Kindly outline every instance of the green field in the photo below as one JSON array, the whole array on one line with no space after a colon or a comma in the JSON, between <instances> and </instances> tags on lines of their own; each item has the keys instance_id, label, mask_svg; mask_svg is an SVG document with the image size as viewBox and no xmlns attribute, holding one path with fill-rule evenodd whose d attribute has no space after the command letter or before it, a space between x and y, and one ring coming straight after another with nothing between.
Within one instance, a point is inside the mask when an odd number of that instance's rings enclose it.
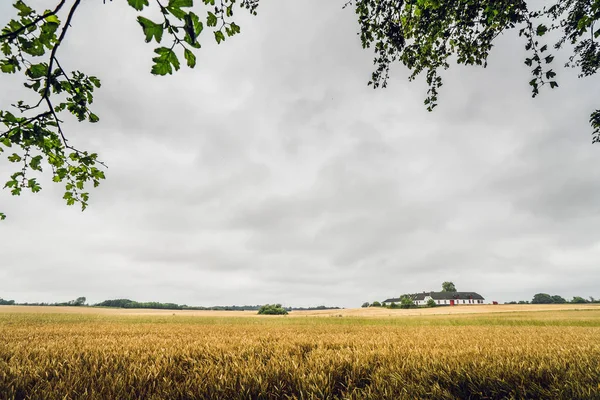
<instances>
[{"instance_id":1,"label":"green field","mask_svg":"<svg viewBox=\"0 0 600 400\"><path fill-rule=\"evenodd\" d=\"M201 399L310 398L427 399L481 398L600 399L600 310L565 311L456 315L416 316L393 318L327 317L275 317L249 318L164 316L129 316L84 314L0 313L0 398L16 399L137 398Z\"/></svg>"}]
</instances>

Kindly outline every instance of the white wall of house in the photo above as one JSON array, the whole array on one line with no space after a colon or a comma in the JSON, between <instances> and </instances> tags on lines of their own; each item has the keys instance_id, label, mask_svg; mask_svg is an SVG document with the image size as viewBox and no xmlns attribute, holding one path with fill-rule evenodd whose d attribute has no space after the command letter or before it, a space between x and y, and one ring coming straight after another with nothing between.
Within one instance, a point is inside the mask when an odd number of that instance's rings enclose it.
<instances>
[{"instance_id":1,"label":"white wall of house","mask_svg":"<svg viewBox=\"0 0 600 400\"><path fill-rule=\"evenodd\" d=\"M455 305L461 305L466 304L464 305L473 304L483 304L485 300L467 299L455 299L454 302ZM429 296L425 296L424 300L417 300L413 302L418 306L422 306L427 305L427 303L431 297ZM437 305L451 305L450 300L435 300Z\"/></svg>"}]
</instances>

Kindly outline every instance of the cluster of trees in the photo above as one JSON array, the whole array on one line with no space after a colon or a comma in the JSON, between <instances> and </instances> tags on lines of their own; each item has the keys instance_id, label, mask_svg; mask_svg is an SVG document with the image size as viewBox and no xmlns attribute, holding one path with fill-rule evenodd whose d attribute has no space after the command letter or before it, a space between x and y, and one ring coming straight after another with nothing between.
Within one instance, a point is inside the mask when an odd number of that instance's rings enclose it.
<instances>
[{"instance_id":1,"label":"cluster of trees","mask_svg":"<svg viewBox=\"0 0 600 400\"><path fill-rule=\"evenodd\" d=\"M402 309L416 308L418 307L413 301L409 295L401 295L399 303L393 302L389 305L385 305L375 300L373 303L366 302L361 305L362 308L373 307L383 307L393 309L401 308ZM426 305L428 307L433 307L437 306L436 302L431 298Z\"/></svg>"},{"instance_id":2,"label":"cluster of trees","mask_svg":"<svg viewBox=\"0 0 600 400\"><path fill-rule=\"evenodd\" d=\"M546 293L536 293L531 301L512 301L504 303L506 304L562 304L569 303L573 304L596 303L600 303L600 299L596 299L591 296L587 299L580 296L575 296L569 301L559 295L550 295Z\"/></svg>"},{"instance_id":3,"label":"cluster of trees","mask_svg":"<svg viewBox=\"0 0 600 400\"><path fill-rule=\"evenodd\" d=\"M0 298L0 305L15 305L15 301L13 300L6 300L2 298Z\"/></svg>"},{"instance_id":4,"label":"cluster of trees","mask_svg":"<svg viewBox=\"0 0 600 400\"><path fill-rule=\"evenodd\" d=\"M281 304L268 304L261 306L257 313L260 315L287 315L289 311L285 308L283 308Z\"/></svg>"},{"instance_id":5,"label":"cluster of trees","mask_svg":"<svg viewBox=\"0 0 600 400\"><path fill-rule=\"evenodd\" d=\"M95 306L102 307L125 308L140 308L161 309L176 310L185 309L189 308L185 305L181 305L173 303L147 302L139 302L128 299L115 299L111 300L106 300L100 303L95 304Z\"/></svg>"}]
</instances>

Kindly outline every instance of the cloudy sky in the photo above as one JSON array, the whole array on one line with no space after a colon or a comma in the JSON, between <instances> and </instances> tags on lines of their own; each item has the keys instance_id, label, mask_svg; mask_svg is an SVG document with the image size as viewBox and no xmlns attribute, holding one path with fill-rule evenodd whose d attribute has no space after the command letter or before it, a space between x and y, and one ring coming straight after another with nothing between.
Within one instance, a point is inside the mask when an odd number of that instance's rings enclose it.
<instances>
[{"instance_id":1,"label":"cloudy sky","mask_svg":"<svg viewBox=\"0 0 600 400\"><path fill-rule=\"evenodd\" d=\"M43 192L13 198L7 190L0 191L0 210L9 216L0 226L0 297L21 301L65 301L85 295L91 303L113 298L206 305L282 303L292 306L330 305L352 307L408 292L439 289L443 281L452 280L459 290L477 291L490 301L530 299L535 292L600 297L600 145L591 145L589 113L598 107L599 79L577 80L575 71L558 70L560 88L531 99L522 43L514 33L499 38L487 69L455 67L446 72L438 109L429 114L422 103L427 89L423 81L407 82L408 70L396 65L389 88L377 91L366 86L372 69L372 53L361 48L353 10L341 10L344 0L264 0L257 17L237 16L243 33L219 46L206 34L195 70L183 69L173 76L156 78L149 73L153 46L145 43L134 11L121 0L104 5L99 1L83 3L60 53L63 67L99 76L104 84L96 97L95 110L102 122L92 125L68 121L66 128L73 144L99 153L108 166L107 180L91 192L90 207L84 212L63 204L61 187L42 177ZM1 75L0 110L22 97L23 90L13 76ZM8 1L0 2L0 26L14 15ZM14 166L0 161L0 174L4 182Z\"/></svg>"}]
</instances>

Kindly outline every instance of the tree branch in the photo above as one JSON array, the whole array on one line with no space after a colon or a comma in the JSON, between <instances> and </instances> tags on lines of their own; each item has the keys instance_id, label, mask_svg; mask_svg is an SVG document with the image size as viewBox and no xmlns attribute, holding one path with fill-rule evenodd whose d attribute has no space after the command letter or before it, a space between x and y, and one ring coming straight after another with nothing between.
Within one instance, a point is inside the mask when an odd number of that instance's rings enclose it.
<instances>
[{"instance_id":1,"label":"tree branch","mask_svg":"<svg viewBox=\"0 0 600 400\"><path fill-rule=\"evenodd\" d=\"M68 0L61 0L60 2L54 10L40 16L30 23L25 25L20 28L16 30L6 34L0 35L0 40L6 40L11 41L15 38L22 32L30 27L35 25L44 19L50 16L57 14L66 2Z\"/></svg>"}]
</instances>

